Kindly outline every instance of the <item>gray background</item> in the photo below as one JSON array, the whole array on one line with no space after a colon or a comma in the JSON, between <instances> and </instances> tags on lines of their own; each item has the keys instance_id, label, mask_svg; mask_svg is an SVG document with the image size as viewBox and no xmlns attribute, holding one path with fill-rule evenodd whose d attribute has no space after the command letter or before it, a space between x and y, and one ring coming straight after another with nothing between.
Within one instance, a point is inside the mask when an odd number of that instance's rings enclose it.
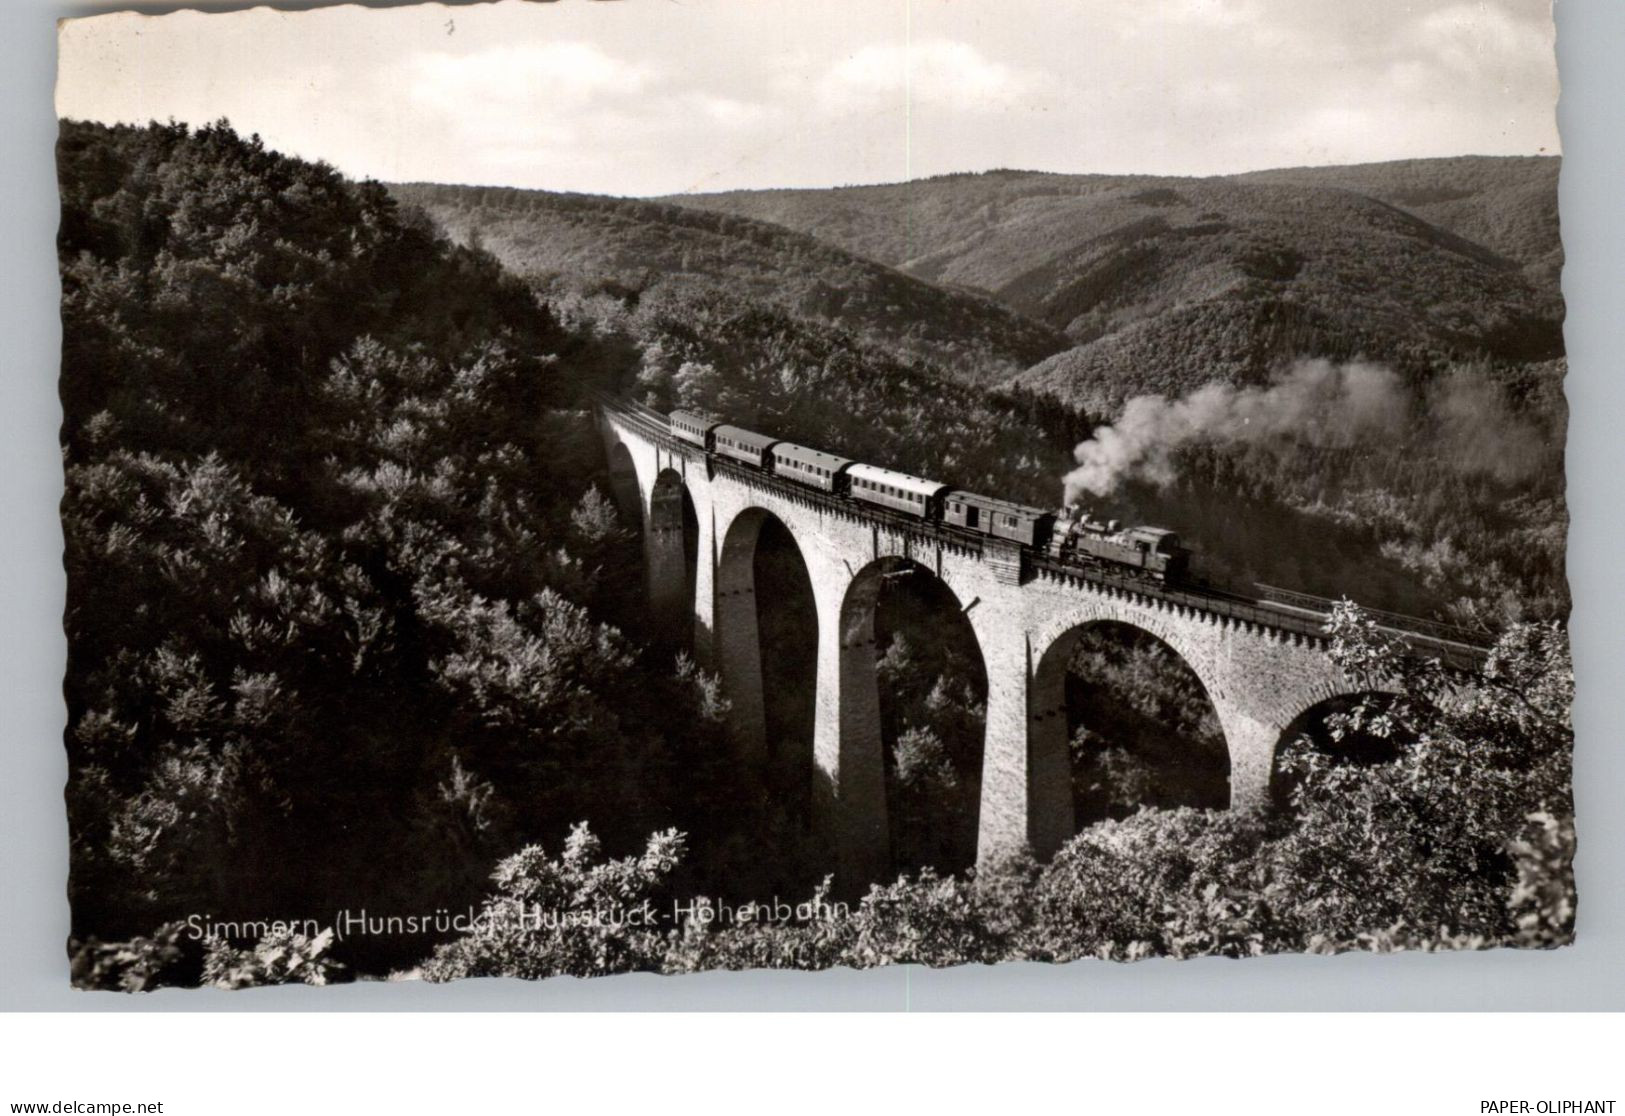
<instances>
[{"instance_id":1,"label":"gray background","mask_svg":"<svg viewBox=\"0 0 1625 1116\"><path fill-rule=\"evenodd\" d=\"M1556 11L1563 94L1558 113L1565 155L1560 192L1565 247L1571 425L1568 462L1571 529L1568 566L1576 608L1571 627L1578 680L1576 782L1580 911L1578 944L1562 951L1194 960L926 969L912 966L864 972L644 975L531 982L480 980L444 986L367 984L320 989L168 990L144 996L72 992L67 983L66 826L61 788L65 783L61 537L56 511L61 489L56 385L59 330L54 235L57 219L53 158L54 19L124 9L163 12L182 5L5 0L0 16L0 94L4 147L0 163L3 378L0 382L0 562L0 696L0 1007L28 1010L902 1009L1269 1010L1585 1010L1625 1008L1625 895L1621 895L1625 769L1617 726L1625 719L1625 584L1617 574L1625 559L1619 486L1625 475L1625 392L1615 355L1625 347L1625 218L1619 212L1625 96L1625 5L1616 0L1559 0ZM201 3L208 10L251 6Z\"/></svg>"}]
</instances>

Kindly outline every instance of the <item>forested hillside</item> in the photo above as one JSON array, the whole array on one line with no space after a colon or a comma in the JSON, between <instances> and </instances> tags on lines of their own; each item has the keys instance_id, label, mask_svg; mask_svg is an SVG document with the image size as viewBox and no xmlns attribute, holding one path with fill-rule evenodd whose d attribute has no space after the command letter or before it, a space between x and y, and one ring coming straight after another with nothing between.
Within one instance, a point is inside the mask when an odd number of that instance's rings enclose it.
<instances>
[{"instance_id":1,"label":"forested hillside","mask_svg":"<svg viewBox=\"0 0 1625 1116\"><path fill-rule=\"evenodd\" d=\"M636 545L594 486L603 458L577 397L617 367L589 340L571 333L490 257L446 243L375 184L351 184L330 168L280 156L220 125L117 128L65 123L60 142L63 282L69 751L74 934L81 939L124 938L190 917L268 918L346 909L454 909L479 897L491 862L529 840L556 840L587 818L615 850L673 823L702 835L720 736L714 682L603 619L629 614L639 581ZM423 955L424 940L376 938L350 944L341 961L375 973ZM76 963L99 964L88 946Z\"/></svg>"},{"instance_id":2,"label":"forested hillside","mask_svg":"<svg viewBox=\"0 0 1625 1116\"><path fill-rule=\"evenodd\" d=\"M772 307L812 321L838 326L880 348L929 359L963 383L987 383L1010 375L1067 346L1065 337L985 296L943 290L810 237L763 222L642 201L508 189L410 184L390 187L396 196L426 210L456 242L480 245L551 300L604 295L636 299L679 293L686 298L712 293L738 302Z\"/></svg>"},{"instance_id":3,"label":"forested hillside","mask_svg":"<svg viewBox=\"0 0 1625 1116\"><path fill-rule=\"evenodd\" d=\"M1325 167L1281 168L1203 179L1130 175L1071 175L1015 170L946 175L907 183L827 189L765 190L676 195L662 199L676 205L752 217L802 231L857 254L906 269L917 257L949 254L955 244L978 249L999 238L1006 223L1016 235L1025 220L1041 219L1048 210L1065 210L1094 195L1113 192L1143 193L1161 187L1175 189L1203 183L1276 183L1350 191L1384 202L1527 266L1548 267L1561 260L1555 193L1561 161L1558 157L1496 157L1466 156Z\"/></svg>"},{"instance_id":4,"label":"forested hillside","mask_svg":"<svg viewBox=\"0 0 1625 1116\"><path fill-rule=\"evenodd\" d=\"M1397 207L1520 264L1535 281L1555 284L1563 259L1556 199L1561 158L1535 157L1468 157L1410 160L1351 166L1273 169L1234 176L1236 181L1291 184L1351 190Z\"/></svg>"},{"instance_id":5,"label":"forested hillside","mask_svg":"<svg viewBox=\"0 0 1625 1116\"><path fill-rule=\"evenodd\" d=\"M1141 391L1178 394L1212 380L1262 382L1284 362L1303 357L1389 360L1417 378L1446 361L1481 359L1512 363L1560 357L1562 308L1555 281L1560 252L1556 234L1555 159L1462 159L1188 179L994 172L893 185L822 191L768 191L673 198L674 203L776 221L937 283L985 292L1066 334L1073 346L1020 376L1018 382L1106 414Z\"/></svg>"}]
</instances>

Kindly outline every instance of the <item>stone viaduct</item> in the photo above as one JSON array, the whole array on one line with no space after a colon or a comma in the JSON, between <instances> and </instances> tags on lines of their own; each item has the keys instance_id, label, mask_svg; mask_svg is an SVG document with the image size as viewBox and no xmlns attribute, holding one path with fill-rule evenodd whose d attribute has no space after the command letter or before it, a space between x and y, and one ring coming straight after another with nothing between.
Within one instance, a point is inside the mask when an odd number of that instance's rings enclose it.
<instances>
[{"instance_id":1,"label":"stone viaduct","mask_svg":"<svg viewBox=\"0 0 1625 1116\"><path fill-rule=\"evenodd\" d=\"M952 591L976 635L987 675L987 708L978 825L978 860L985 862L1026 846L1045 859L1074 834L1064 684L1070 652L1087 626L1108 620L1144 629L1181 656L1201 681L1221 723L1229 752L1231 806L1242 807L1265 800L1281 736L1298 716L1331 696L1382 688L1341 676L1325 656L1317 624L1224 600L1099 577L1037 561L1012 544L868 509L716 457L670 435L662 415L627 403L603 401L597 411L619 503L639 514L651 607L673 623L692 624L696 658L719 673L732 707L732 732L742 756L760 756L766 747L762 667L752 566L759 532L769 517L779 520L797 545L814 589L817 624L813 823L834 847L838 879L869 881L885 875L889 851L873 610L883 575L914 563L936 576ZM697 552L685 541L684 494L697 520Z\"/></svg>"}]
</instances>

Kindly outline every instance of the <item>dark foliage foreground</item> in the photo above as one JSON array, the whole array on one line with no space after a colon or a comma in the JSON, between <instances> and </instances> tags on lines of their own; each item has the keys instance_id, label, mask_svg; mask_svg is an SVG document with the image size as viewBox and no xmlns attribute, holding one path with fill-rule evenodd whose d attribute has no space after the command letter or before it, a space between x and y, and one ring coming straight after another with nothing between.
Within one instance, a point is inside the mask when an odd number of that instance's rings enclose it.
<instances>
[{"instance_id":1,"label":"dark foliage foreground","mask_svg":"<svg viewBox=\"0 0 1625 1116\"><path fill-rule=\"evenodd\" d=\"M1503 639L1476 680L1450 679L1434 665L1408 661L1351 606L1334 620L1332 655L1348 669L1401 681L1400 701L1356 708L1338 718L1335 733L1403 734L1409 741L1390 764L1358 765L1313 751L1299 757L1290 809L1276 813L1152 809L1087 828L1044 867L1019 859L976 874L942 877L928 871L871 888L854 910L831 903L826 890L805 898L809 918L788 922L690 913L679 928L653 932L593 916L629 904L671 905L671 873L683 854L682 835L657 833L641 856L605 861L585 827L574 832L557 860L534 847L500 863L485 927L437 950L422 972L426 977L583 975L640 969L679 973L714 968L855 966L1108 958L1242 956L1276 952L1555 946L1571 940L1574 913L1569 778L1571 677L1564 633L1550 626L1520 627ZM571 912L579 929L537 931L525 925L524 911Z\"/></svg>"},{"instance_id":2,"label":"dark foliage foreground","mask_svg":"<svg viewBox=\"0 0 1625 1116\"><path fill-rule=\"evenodd\" d=\"M1253 955L1292 951L1548 948L1572 941L1575 907L1571 867L1574 839L1569 789L1571 672L1564 632L1552 626L1522 626L1502 638L1479 677L1464 680L1406 658L1351 606L1334 620L1332 653L1345 668L1398 681L1400 697L1335 716L1333 733L1404 737L1396 759L1373 766L1306 749L1295 758L1290 808L1267 813L1150 809L1085 829L1043 867L1024 857L955 876L925 871L871 888L855 905L833 901L827 883L790 903L723 905L681 886L687 839L675 829L655 833L638 854L610 858L585 823L574 828L555 856L535 844L499 862L474 929L437 949L415 973L426 978L589 976L621 972L972 963ZM276 935L247 950L211 945L204 979L222 988L297 980L316 984L345 974L328 957L332 936ZM85 983L146 988L162 982L182 956L174 925L153 938L89 951L81 958Z\"/></svg>"},{"instance_id":3,"label":"dark foliage foreground","mask_svg":"<svg viewBox=\"0 0 1625 1116\"><path fill-rule=\"evenodd\" d=\"M601 620L609 588L637 580L635 546L590 482L601 456L575 395L601 374L602 356L483 255L451 247L375 186L348 183L329 168L280 157L224 127L105 128L67 124L61 136L67 607L72 911L76 936L117 941L175 919L450 906L477 897L490 861L524 841L562 836L584 802L611 840L627 846L665 824L705 831L710 767L696 760L719 735L714 686L685 663L650 654Z\"/></svg>"}]
</instances>

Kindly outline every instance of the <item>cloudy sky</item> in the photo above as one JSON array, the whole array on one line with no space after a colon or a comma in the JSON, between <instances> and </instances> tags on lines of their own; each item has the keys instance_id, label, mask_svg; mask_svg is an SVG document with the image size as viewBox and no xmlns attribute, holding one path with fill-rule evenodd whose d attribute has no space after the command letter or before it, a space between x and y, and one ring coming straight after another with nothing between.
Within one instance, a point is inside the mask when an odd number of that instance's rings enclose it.
<instances>
[{"instance_id":1,"label":"cloudy sky","mask_svg":"<svg viewBox=\"0 0 1625 1116\"><path fill-rule=\"evenodd\" d=\"M741 188L869 183L1004 166L1071 172L1219 173L1257 168L1459 154L1556 153L1554 37L1548 0L622 0L508 1L467 6L91 17L62 24L57 102L61 116L108 121L229 119L281 151L329 161L351 175L642 195Z\"/></svg>"}]
</instances>

